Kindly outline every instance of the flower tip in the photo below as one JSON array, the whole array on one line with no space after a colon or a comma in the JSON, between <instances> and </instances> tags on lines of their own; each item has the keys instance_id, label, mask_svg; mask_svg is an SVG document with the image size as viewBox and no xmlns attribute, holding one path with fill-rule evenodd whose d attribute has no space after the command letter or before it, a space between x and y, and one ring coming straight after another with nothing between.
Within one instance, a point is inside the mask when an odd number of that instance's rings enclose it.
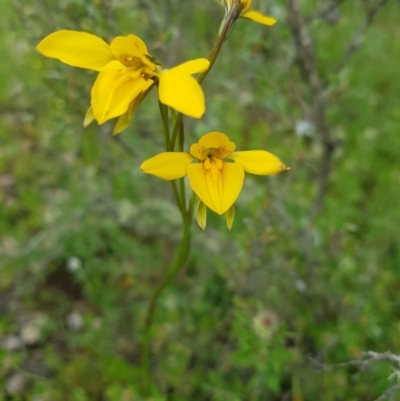
<instances>
[{"instance_id":1,"label":"flower tip","mask_svg":"<svg viewBox=\"0 0 400 401\"><path fill-rule=\"evenodd\" d=\"M83 127L85 128L93 122L95 118L93 112L92 107L90 107L87 111L85 117L84 116Z\"/></svg>"},{"instance_id":2,"label":"flower tip","mask_svg":"<svg viewBox=\"0 0 400 401\"><path fill-rule=\"evenodd\" d=\"M232 230L235 214L235 209L233 204L227 211L225 215L226 218L226 222L228 230L231 232Z\"/></svg>"},{"instance_id":3,"label":"flower tip","mask_svg":"<svg viewBox=\"0 0 400 401\"><path fill-rule=\"evenodd\" d=\"M205 230L207 221L207 209L205 204L199 199L197 206L196 213L196 219L199 226L203 231Z\"/></svg>"},{"instance_id":4,"label":"flower tip","mask_svg":"<svg viewBox=\"0 0 400 401\"><path fill-rule=\"evenodd\" d=\"M282 163L282 164L279 165L279 169L278 173L282 173L282 172L291 170L291 168L287 166Z\"/></svg>"},{"instance_id":5,"label":"flower tip","mask_svg":"<svg viewBox=\"0 0 400 401\"><path fill-rule=\"evenodd\" d=\"M278 21L274 18L270 17L269 27L270 26L272 26L276 24L277 22Z\"/></svg>"},{"instance_id":6,"label":"flower tip","mask_svg":"<svg viewBox=\"0 0 400 401\"><path fill-rule=\"evenodd\" d=\"M189 111L189 109L185 109L185 111L179 111L183 114L192 118L199 119L201 119L205 113L206 110L205 105L201 107L197 107L197 108L192 105L191 106Z\"/></svg>"}]
</instances>

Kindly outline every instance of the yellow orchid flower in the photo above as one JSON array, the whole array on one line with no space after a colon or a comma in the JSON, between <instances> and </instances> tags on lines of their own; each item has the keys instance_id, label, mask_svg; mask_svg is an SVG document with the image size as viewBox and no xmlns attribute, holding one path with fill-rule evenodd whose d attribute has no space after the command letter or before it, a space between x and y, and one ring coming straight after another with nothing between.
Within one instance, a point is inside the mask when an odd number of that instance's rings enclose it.
<instances>
[{"instance_id":1,"label":"yellow orchid flower","mask_svg":"<svg viewBox=\"0 0 400 401\"><path fill-rule=\"evenodd\" d=\"M140 167L144 172L155 175L166 180L173 180L188 176L190 186L202 202L220 216L230 210L228 217L232 225L234 213L233 205L242 190L245 172L260 175L266 175L277 174L284 171L289 170L277 156L263 150L235 151L235 145L225 134L218 132L210 132L201 137L198 143L192 145L189 152L163 152L145 161ZM204 209L200 203L198 210L200 220L205 224ZM195 159L198 163L192 163Z\"/></svg>"},{"instance_id":2,"label":"yellow orchid flower","mask_svg":"<svg viewBox=\"0 0 400 401\"><path fill-rule=\"evenodd\" d=\"M109 45L100 38L90 33L66 30L60 30L49 35L41 41L37 47L38 51L49 58L55 58L71 66L100 71L91 91L91 106L86 114L84 124L86 126L95 119L100 125L112 118L119 117L114 133L120 132L127 127L134 112L147 92L154 84L158 84L158 94L160 102L190 117L199 118L205 113L205 101L204 94L200 85L191 75L205 71L209 65L209 61L203 58L192 60L170 69L163 69L157 61L149 55L146 45L139 37L132 35L115 37Z\"/></svg>"},{"instance_id":3,"label":"yellow orchid flower","mask_svg":"<svg viewBox=\"0 0 400 401\"><path fill-rule=\"evenodd\" d=\"M269 16L263 14L257 11L249 10L253 0L221 0L225 6L225 12L227 16L232 9L232 8L236 8L236 13L237 15L235 19L241 17L249 19L261 24L265 25L270 26L274 25L277 21L273 18Z\"/></svg>"}]
</instances>

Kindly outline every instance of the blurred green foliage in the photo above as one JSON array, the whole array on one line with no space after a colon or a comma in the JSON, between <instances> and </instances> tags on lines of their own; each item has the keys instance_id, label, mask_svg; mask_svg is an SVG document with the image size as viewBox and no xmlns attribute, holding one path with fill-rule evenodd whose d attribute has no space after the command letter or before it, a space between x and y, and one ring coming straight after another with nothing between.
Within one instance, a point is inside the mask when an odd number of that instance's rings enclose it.
<instances>
[{"instance_id":1,"label":"blurred green foliage","mask_svg":"<svg viewBox=\"0 0 400 401\"><path fill-rule=\"evenodd\" d=\"M153 369L156 383L152 400L242 400L351 401L376 399L396 381L389 378L395 368L387 362L372 363L362 370L355 366L327 369L321 367L360 358L362 351L397 352L400 348L400 250L399 239L400 215L400 134L399 26L400 3L389 1L366 32L361 45L338 74L333 71L356 29L363 24L366 1L344 0L336 21L313 20L309 25L328 102L328 118L337 146L322 214L311 220L322 146L309 119L308 91L297 68L292 35L286 23L286 1L254 1L254 7L276 16L280 22L271 29L239 19L204 87L207 98L207 113L201 121L186 121L188 142L211 130L221 130L236 142L238 149L269 149L293 169L276 177L247 177L244 191L237 203L234 230L228 233L224 219L210 213L205 233L196 227L189 265L162 297L154 328ZM223 12L216 2L114 0L46 0L40 1L3 0L0 18L0 115L0 400L71 401L137 401L141 374L139 342L146 304L163 275L179 235L180 219L167 183L139 172L140 162L163 149L155 92L140 107L128 130L115 139L111 137L112 125L81 127L95 75L40 56L34 48L43 37L58 29L86 30L109 40L115 35L133 33L145 39L151 53L166 66L207 55L217 35ZM319 10L325 3L317 0L303 0L305 14Z\"/></svg>"}]
</instances>

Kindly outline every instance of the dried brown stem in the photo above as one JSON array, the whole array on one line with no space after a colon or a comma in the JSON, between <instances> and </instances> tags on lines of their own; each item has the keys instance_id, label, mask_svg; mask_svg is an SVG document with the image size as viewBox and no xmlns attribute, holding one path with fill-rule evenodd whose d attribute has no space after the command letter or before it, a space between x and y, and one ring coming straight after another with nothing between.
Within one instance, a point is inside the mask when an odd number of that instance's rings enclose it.
<instances>
[{"instance_id":1,"label":"dried brown stem","mask_svg":"<svg viewBox=\"0 0 400 401\"><path fill-rule=\"evenodd\" d=\"M391 400L398 399L394 397L398 389L399 391L400 389L400 384L397 384L392 386L391 387L383 392L380 397L376 398L374 401L378 401Z\"/></svg>"},{"instance_id":2,"label":"dried brown stem","mask_svg":"<svg viewBox=\"0 0 400 401\"><path fill-rule=\"evenodd\" d=\"M331 166L332 155L335 148L335 143L331 135L331 130L326 118L326 106L321 82L318 69L316 64L314 47L305 21L300 8L299 0L288 0L288 13L289 23L295 42L297 54L297 61L305 83L309 87L311 108L312 120L323 145L323 154L320 161L319 172L317 183L317 192L313 205L310 210L310 218L316 217L322 210L324 200L328 187L328 183Z\"/></svg>"},{"instance_id":3,"label":"dried brown stem","mask_svg":"<svg viewBox=\"0 0 400 401\"><path fill-rule=\"evenodd\" d=\"M315 359L309 359L313 364L320 369L326 371L331 371L337 369L345 368L350 367L357 367L361 370L365 369L370 365L375 362L382 361L387 361L396 364L400 369L400 355L389 353L380 353L373 351L367 351L361 353L361 359L356 359L333 365L326 365L320 362Z\"/></svg>"},{"instance_id":4,"label":"dried brown stem","mask_svg":"<svg viewBox=\"0 0 400 401\"><path fill-rule=\"evenodd\" d=\"M324 19L328 20L332 14L336 11L340 4L344 2L346 0L330 0L327 5L326 5L319 10L305 17L305 21L308 23L316 19Z\"/></svg>"},{"instance_id":5,"label":"dried brown stem","mask_svg":"<svg viewBox=\"0 0 400 401\"><path fill-rule=\"evenodd\" d=\"M378 12L389 0L377 0L375 4L370 9L366 11L365 19L363 23L354 33L348 45L345 50L341 59L337 64L334 69L335 73L339 72L348 62L351 57L360 47L362 43L362 39L365 33L368 28L373 22Z\"/></svg>"},{"instance_id":6,"label":"dried brown stem","mask_svg":"<svg viewBox=\"0 0 400 401\"><path fill-rule=\"evenodd\" d=\"M129 156L134 157L136 156L136 154L133 148L129 145L118 135L113 135L112 138L121 148L124 152L128 154Z\"/></svg>"}]
</instances>

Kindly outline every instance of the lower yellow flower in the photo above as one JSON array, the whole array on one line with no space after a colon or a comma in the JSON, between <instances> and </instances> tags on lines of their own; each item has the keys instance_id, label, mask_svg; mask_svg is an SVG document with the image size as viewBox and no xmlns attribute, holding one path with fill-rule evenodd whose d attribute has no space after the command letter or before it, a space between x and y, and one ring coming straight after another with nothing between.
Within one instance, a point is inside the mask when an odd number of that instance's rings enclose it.
<instances>
[{"instance_id":1,"label":"lower yellow flower","mask_svg":"<svg viewBox=\"0 0 400 401\"><path fill-rule=\"evenodd\" d=\"M217 132L210 132L201 137L198 143L192 145L189 152L163 152L145 161L141 166L142 171L155 175L166 180L173 180L188 176L190 186L202 202L217 214L222 215L231 208L242 190L245 172L260 175L266 175L277 174L284 171L289 170L277 156L263 150L235 151L235 145L225 134Z\"/></svg>"},{"instance_id":2,"label":"lower yellow flower","mask_svg":"<svg viewBox=\"0 0 400 401\"><path fill-rule=\"evenodd\" d=\"M263 14L257 11L249 10L253 0L223 0L225 7L226 16L234 7L235 11L236 17L235 19L241 17L249 19L261 24L265 25L270 26L274 25L277 21L273 18L269 16Z\"/></svg>"},{"instance_id":3,"label":"lower yellow flower","mask_svg":"<svg viewBox=\"0 0 400 401\"><path fill-rule=\"evenodd\" d=\"M97 36L84 32L62 30L51 34L42 40L37 47L38 51L48 57L57 59L71 66L100 71L91 91L91 106L86 114L84 122L85 126L94 120L101 124L115 117L119 117L114 133L120 132L127 127L134 112L147 92L154 84L158 84L158 94L160 102L190 117L199 118L205 113L205 101L204 94L199 84L191 75L205 71L209 65L209 61L203 58L190 61L177 66L171 69L163 69L157 61L149 55L146 45L139 37L132 35L116 37L109 45Z\"/></svg>"}]
</instances>

